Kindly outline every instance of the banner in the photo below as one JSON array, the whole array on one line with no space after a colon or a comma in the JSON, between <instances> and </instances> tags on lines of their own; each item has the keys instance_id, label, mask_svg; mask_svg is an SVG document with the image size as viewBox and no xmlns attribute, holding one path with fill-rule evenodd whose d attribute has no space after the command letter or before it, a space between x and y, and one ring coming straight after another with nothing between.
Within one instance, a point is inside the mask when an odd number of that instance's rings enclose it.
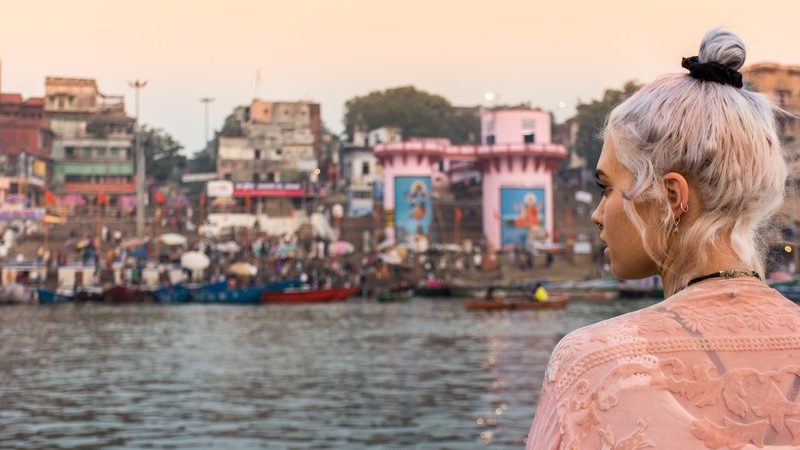
<instances>
[{"instance_id":1,"label":"banner","mask_svg":"<svg viewBox=\"0 0 800 450\"><path fill-rule=\"evenodd\" d=\"M547 238L545 219L545 191L541 188L501 188L500 193L501 246L517 246L521 248L528 248L537 242L544 242Z\"/></svg>"},{"instance_id":2,"label":"banner","mask_svg":"<svg viewBox=\"0 0 800 450\"><path fill-rule=\"evenodd\" d=\"M306 193L302 183L266 183L244 182L235 182L233 189L233 196L238 197L302 197Z\"/></svg>"},{"instance_id":3,"label":"banner","mask_svg":"<svg viewBox=\"0 0 800 450\"><path fill-rule=\"evenodd\" d=\"M221 180L216 180L214 181L208 181L206 185L208 197L232 197L234 190L234 186L231 181Z\"/></svg>"},{"instance_id":4,"label":"banner","mask_svg":"<svg viewBox=\"0 0 800 450\"><path fill-rule=\"evenodd\" d=\"M409 243L417 241L419 236L426 236L430 235L433 212L430 194L432 189L431 177L425 176L419 177L395 177L395 207L396 241Z\"/></svg>"}]
</instances>

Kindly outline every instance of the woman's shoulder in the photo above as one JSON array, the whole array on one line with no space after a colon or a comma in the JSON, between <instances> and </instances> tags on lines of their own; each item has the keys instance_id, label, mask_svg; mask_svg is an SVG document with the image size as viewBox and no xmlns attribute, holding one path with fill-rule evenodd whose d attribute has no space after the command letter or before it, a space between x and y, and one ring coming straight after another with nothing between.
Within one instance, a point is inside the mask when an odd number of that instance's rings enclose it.
<instances>
[{"instance_id":1,"label":"woman's shoulder","mask_svg":"<svg viewBox=\"0 0 800 450\"><path fill-rule=\"evenodd\" d=\"M553 350L545 375L545 382L550 383L555 383L560 386L567 386L572 383L576 369L583 370L586 366L604 362L613 356L615 349L638 342L642 341L642 324L647 322L652 314L657 312L658 304L640 310L634 311L580 328L571 332L562 338Z\"/></svg>"}]
</instances>

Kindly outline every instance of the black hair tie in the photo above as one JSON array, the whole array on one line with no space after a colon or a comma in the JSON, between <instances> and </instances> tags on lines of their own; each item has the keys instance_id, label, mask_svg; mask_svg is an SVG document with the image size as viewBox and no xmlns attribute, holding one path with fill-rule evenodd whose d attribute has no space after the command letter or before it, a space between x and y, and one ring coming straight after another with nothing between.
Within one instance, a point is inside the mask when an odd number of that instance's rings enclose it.
<instances>
[{"instance_id":1,"label":"black hair tie","mask_svg":"<svg viewBox=\"0 0 800 450\"><path fill-rule=\"evenodd\" d=\"M682 67L688 69L692 77L696 79L730 85L737 88L741 88L743 84L742 74L735 70L716 62L712 62L700 63L697 56L687 58L682 58Z\"/></svg>"}]
</instances>

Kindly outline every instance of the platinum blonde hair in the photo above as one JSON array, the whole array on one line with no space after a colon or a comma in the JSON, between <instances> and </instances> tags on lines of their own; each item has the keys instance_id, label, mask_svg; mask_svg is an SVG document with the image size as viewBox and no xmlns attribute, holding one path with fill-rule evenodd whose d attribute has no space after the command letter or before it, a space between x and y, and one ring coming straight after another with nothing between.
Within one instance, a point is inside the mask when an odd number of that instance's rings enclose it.
<instances>
[{"instance_id":1,"label":"platinum blonde hair","mask_svg":"<svg viewBox=\"0 0 800 450\"><path fill-rule=\"evenodd\" d=\"M720 243L729 244L745 267L729 269L754 269L764 277L766 245L762 237L771 217L782 204L788 167L778 137L775 114L781 111L765 96L747 89L695 79L686 73L664 75L642 88L612 111L607 120L604 137L616 143L619 162L633 174L633 188L624 194L624 209L641 234L646 252L674 281L671 294L685 286L709 260L709 256ZM675 221L661 177L668 172L680 173L695 187L701 212L691 223L681 224L679 232L671 234ZM745 45L735 34L723 29L713 29L704 36L698 57L699 62L717 62L737 71L745 62ZM646 204L655 205L647 209L658 217L657 226L648 228L638 206Z\"/></svg>"}]
</instances>

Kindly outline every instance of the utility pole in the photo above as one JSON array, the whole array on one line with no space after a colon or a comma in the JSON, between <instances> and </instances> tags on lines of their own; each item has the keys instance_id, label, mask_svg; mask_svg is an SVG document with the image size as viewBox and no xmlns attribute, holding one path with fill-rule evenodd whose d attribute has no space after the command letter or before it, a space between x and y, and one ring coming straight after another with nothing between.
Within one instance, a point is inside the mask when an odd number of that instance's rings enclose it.
<instances>
[{"instance_id":1,"label":"utility pole","mask_svg":"<svg viewBox=\"0 0 800 450\"><path fill-rule=\"evenodd\" d=\"M137 175L136 190L137 198L136 221L136 235L140 238L144 238L145 228L145 181L146 177L145 170L145 156L141 141L139 121L140 90L147 86L147 81L136 80L129 82L129 86L135 89L135 121L134 132L136 155L136 171Z\"/></svg>"},{"instance_id":2,"label":"utility pole","mask_svg":"<svg viewBox=\"0 0 800 450\"><path fill-rule=\"evenodd\" d=\"M204 129L205 149L208 154L209 149L209 104L215 100L215 98L209 97L203 97L199 98L200 102L204 103L205 115L205 127Z\"/></svg>"}]
</instances>

